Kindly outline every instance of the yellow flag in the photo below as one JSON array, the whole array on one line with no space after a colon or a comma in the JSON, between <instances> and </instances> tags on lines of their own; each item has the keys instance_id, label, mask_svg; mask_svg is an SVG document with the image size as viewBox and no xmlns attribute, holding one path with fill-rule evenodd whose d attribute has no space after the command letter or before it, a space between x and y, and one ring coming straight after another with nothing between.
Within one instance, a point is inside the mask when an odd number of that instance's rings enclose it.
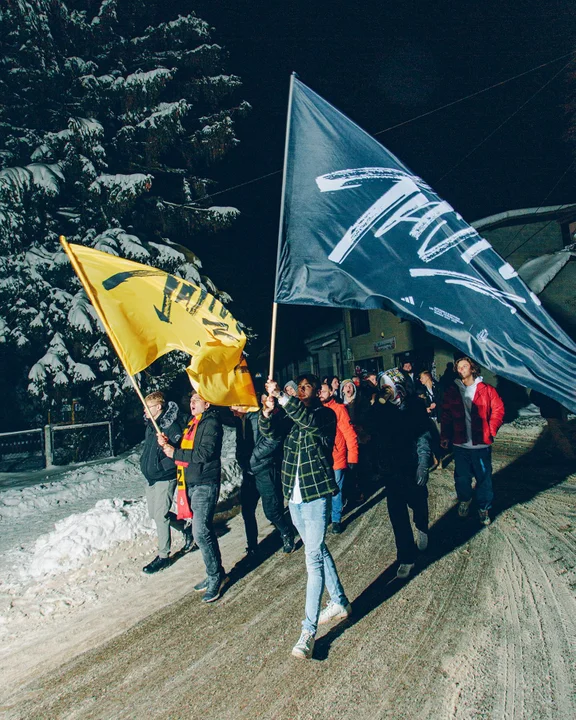
<instances>
[{"instance_id":1,"label":"yellow flag","mask_svg":"<svg viewBox=\"0 0 576 720\"><path fill-rule=\"evenodd\" d=\"M105 328L115 349L128 373L134 375L142 371L158 358L173 350L181 350L193 357L187 371L195 388L206 401L219 405L258 405L251 378L242 353L247 338L222 303L198 286L158 269L75 244L69 244L61 237L62 244Z\"/></svg>"}]
</instances>

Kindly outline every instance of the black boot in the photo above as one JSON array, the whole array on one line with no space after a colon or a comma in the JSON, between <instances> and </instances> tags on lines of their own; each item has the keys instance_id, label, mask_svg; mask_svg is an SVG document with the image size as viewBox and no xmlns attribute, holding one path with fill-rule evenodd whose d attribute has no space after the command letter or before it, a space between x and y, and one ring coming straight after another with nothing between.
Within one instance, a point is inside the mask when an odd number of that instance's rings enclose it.
<instances>
[{"instance_id":1,"label":"black boot","mask_svg":"<svg viewBox=\"0 0 576 720\"><path fill-rule=\"evenodd\" d=\"M288 554L293 552L295 547L294 538L292 534L286 533L288 534L282 535L283 553Z\"/></svg>"},{"instance_id":2,"label":"black boot","mask_svg":"<svg viewBox=\"0 0 576 720\"><path fill-rule=\"evenodd\" d=\"M246 552L245 561L249 566L255 566L259 564L260 557L258 549L258 545L254 547L250 547L246 548Z\"/></svg>"},{"instance_id":3,"label":"black boot","mask_svg":"<svg viewBox=\"0 0 576 720\"><path fill-rule=\"evenodd\" d=\"M147 565L143 568L143 572L147 574L153 574L162 570L168 567L171 563L170 558L162 558L158 556Z\"/></svg>"},{"instance_id":4,"label":"black boot","mask_svg":"<svg viewBox=\"0 0 576 720\"><path fill-rule=\"evenodd\" d=\"M183 532L185 540L185 543L182 549L182 552L185 553L192 551L193 549L197 549L197 545L195 545L192 529L192 524L185 527Z\"/></svg>"}]
</instances>

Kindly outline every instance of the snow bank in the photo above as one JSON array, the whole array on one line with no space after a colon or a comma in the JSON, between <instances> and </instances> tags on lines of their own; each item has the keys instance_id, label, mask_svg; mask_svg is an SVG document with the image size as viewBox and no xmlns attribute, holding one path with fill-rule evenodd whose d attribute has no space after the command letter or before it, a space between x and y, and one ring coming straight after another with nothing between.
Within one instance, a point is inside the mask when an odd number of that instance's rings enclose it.
<instances>
[{"instance_id":1,"label":"snow bank","mask_svg":"<svg viewBox=\"0 0 576 720\"><path fill-rule=\"evenodd\" d=\"M69 505L72 513L76 504L83 499L96 500L116 496L119 491L130 499L141 496L144 490L143 479L137 466L139 453L133 453L127 457L113 462L78 467L64 474L60 479L21 489L9 489L0 494L0 528L4 522L24 519L39 512L45 514L55 510L60 510ZM129 488L132 480L133 489Z\"/></svg>"},{"instance_id":2,"label":"snow bank","mask_svg":"<svg viewBox=\"0 0 576 720\"><path fill-rule=\"evenodd\" d=\"M26 518L39 512L44 514L70 506L71 514L76 510L75 505L84 498L95 502L100 499L120 497L130 500L144 495L145 481L140 472L139 465L140 449L123 458L118 460L79 466L67 472L57 480L43 483L21 489L9 489L0 493L0 529L5 522ZM235 438L233 429L225 427L222 454L222 478L220 501L224 501L239 487L241 480L241 471L235 459Z\"/></svg>"},{"instance_id":3,"label":"snow bank","mask_svg":"<svg viewBox=\"0 0 576 720\"><path fill-rule=\"evenodd\" d=\"M148 517L144 494L146 483L139 469L140 448L125 457L77 467L65 473L57 480L19 489L9 489L0 493L0 531L4 552L0 552L1 586L16 588L43 577L67 572L84 564L89 564L93 558L125 542L132 542L142 536L155 535L155 527ZM219 503L228 500L237 490L241 482L241 472L235 457L235 431L225 426L222 453L222 479Z\"/></svg>"},{"instance_id":4,"label":"snow bank","mask_svg":"<svg viewBox=\"0 0 576 720\"><path fill-rule=\"evenodd\" d=\"M10 641L17 644L22 636L40 630L48 622L63 621L78 608L95 608L117 596L119 587L140 588L147 598L147 578L140 569L151 560L156 552L156 528L148 516L144 495L146 483L139 469L140 447L122 457L85 464L45 476L37 472L27 478L20 474L13 479L19 486L0 491L0 645ZM235 430L224 426L220 503L227 500L237 491L241 481L241 471L235 459ZM183 541L181 533L173 533L173 552L177 551ZM11 480L5 474L2 478L4 487Z\"/></svg>"},{"instance_id":5,"label":"snow bank","mask_svg":"<svg viewBox=\"0 0 576 720\"><path fill-rule=\"evenodd\" d=\"M70 516L56 523L54 531L37 539L30 554L27 562L22 563L18 571L20 580L25 581L43 576L67 571L77 567L87 558L99 552L107 550L118 543L133 540L143 533L154 534L156 529L148 516L144 499L137 500L105 499L97 502L94 508L87 512Z\"/></svg>"}]
</instances>

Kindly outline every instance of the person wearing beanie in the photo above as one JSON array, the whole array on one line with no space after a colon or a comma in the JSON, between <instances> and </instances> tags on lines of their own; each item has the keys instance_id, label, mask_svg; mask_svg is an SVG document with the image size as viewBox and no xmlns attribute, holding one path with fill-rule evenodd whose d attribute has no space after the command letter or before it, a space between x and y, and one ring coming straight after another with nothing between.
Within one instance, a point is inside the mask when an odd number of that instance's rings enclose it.
<instances>
[{"instance_id":1,"label":"person wearing beanie","mask_svg":"<svg viewBox=\"0 0 576 720\"><path fill-rule=\"evenodd\" d=\"M293 397L297 397L297 385L295 381L293 380L289 380L284 386L284 392L288 395Z\"/></svg>"},{"instance_id":2,"label":"person wearing beanie","mask_svg":"<svg viewBox=\"0 0 576 720\"><path fill-rule=\"evenodd\" d=\"M343 507L343 492L346 472L353 469L358 463L358 439L346 407L336 401L332 394L332 388L328 383L323 383L320 388L319 397L324 407L330 408L336 414L336 434L333 452L333 467L335 476L340 492L332 498L331 518L333 534L340 534L342 530L341 522Z\"/></svg>"}]
</instances>

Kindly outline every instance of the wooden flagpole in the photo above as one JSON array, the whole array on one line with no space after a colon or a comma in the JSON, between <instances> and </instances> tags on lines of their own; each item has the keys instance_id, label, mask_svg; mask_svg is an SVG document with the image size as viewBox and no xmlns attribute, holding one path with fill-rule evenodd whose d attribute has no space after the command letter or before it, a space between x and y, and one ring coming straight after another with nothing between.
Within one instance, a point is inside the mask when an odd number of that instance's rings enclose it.
<instances>
[{"instance_id":1,"label":"wooden flagpole","mask_svg":"<svg viewBox=\"0 0 576 720\"><path fill-rule=\"evenodd\" d=\"M277 257L275 287L275 298L277 294L278 276L280 261L281 240L283 231L286 184L286 171L289 147L290 129L291 120L294 79L297 78L297 73L293 72L290 79L289 96L288 103L283 171L279 228ZM275 352L278 305L274 300L273 305L270 351L269 378L273 379L275 356Z\"/></svg>"},{"instance_id":2,"label":"wooden flagpole","mask_svg":"<svg viewBox=\"0 0 576 720\"><path fill-rule=\"evenodd\" d=\"M274 302L272 308L272 323L271 332L270 355L269 371L268 375L271 380L273 377L274 368L275 348L277 319L278 303Z\"/></svg>"}]
</instances>

